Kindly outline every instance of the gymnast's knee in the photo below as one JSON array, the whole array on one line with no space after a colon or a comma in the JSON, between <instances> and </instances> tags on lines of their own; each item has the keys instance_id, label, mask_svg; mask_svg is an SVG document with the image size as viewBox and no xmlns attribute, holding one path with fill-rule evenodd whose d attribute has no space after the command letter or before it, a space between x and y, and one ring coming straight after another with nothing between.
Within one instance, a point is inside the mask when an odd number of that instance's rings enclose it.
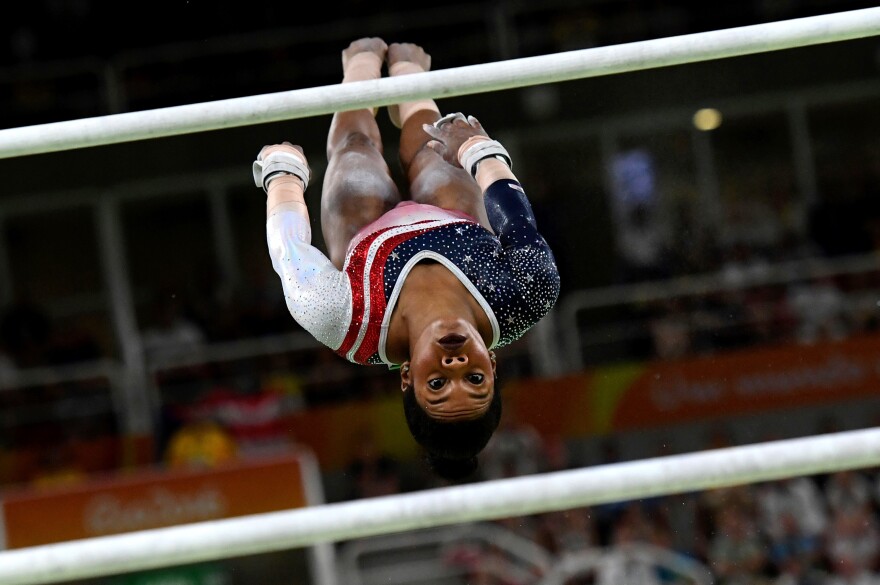
<instances>
[{"instance_id":1,"label":"gymnast's knee","mask_svg":"<svg viewBox=\"0 0 880 585\"><path fill-rule=\"evenodd\" d=\"M374 218L395 205L400 199L398 188L386 170L377 170L372 165L360 164L350 164L343 170L339 169L326 179L322 199L325 211L358 221L354 218L367 216ZM355 154L346 154L351 157L362 156Z\"/></svg>"},{"instance_id":2,"label":"gymnast's knee","mask_svg":"<svg viewBox=\"0 0 880 585\"><path fill-rule=\"evenodd\" d=\"M481 193L477 184L463 169L453 167L447 163L436 153L428 149L424 154L420 154L416 162L414 171L411 175L411 191L413 199L428 203L438 204L440 201L429 201L433 199L444 200L444 207L451 206L456 207L458 203L469 202L474 199L481 199Z\"/></svg>"},{"instance_id":3,"label":"gymnast's knee","mask_svg":"<svg viewBox=\"0 0 880 585\"><path fill-rule=\"evenodd\" d=\"M327 147L327 158L331 161L335 158L339 157L351 152L364 153L374 153L381 160L383 156L383 148L380 136L371 136L370 133L359 131L352 131L341 134L338 138L328 140Z\"/></svg>"}]
</instances>

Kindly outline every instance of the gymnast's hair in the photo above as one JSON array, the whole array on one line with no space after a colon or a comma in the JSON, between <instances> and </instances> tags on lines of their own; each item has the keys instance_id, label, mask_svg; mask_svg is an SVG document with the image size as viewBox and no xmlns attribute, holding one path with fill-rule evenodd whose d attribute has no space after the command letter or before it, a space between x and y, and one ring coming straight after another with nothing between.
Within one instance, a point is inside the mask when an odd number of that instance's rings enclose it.
<instances>
[{"instance_id":1,"label":"gymnast's hair","mask_svg":"<svg viewBox=\"0 0 880 585\"><path fill-rule=\"evenodd\" d=\"M474 474L478 466L477 455L486 445L500 422L502 411L501 389L496 386L492 400L486 413L479 418L471 420L451 422L442 422L429 416L416 400L413 386L409 385L403 393L403 405L405 417L410 431L416 442L424 448L428 465L438 475L450 481L463 480Z\"/></svg>"}]
</instances>

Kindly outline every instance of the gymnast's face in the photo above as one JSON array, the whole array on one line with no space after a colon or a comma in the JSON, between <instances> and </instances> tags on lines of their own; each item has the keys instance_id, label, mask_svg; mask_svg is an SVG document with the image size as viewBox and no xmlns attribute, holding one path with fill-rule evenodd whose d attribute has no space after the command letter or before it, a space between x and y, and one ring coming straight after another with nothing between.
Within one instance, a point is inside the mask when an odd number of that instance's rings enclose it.
<instances>
[{"instance_id":1,"label":"gymnast's face","mask_svg":"<svg viewBox=\"0 0 880 585\"><path fill-rule=\"evenodd\" d=\"M495 366L494 355L488 350L484 341L475 328L469 322L462 320L439 320L426 329L418 338L411 350L411 360L401 367L401 378L404 386L413 386L416 400L429 416L438 420L451 422L478 418L487 412L494 394Z\"/></svg>"}]
</instances>

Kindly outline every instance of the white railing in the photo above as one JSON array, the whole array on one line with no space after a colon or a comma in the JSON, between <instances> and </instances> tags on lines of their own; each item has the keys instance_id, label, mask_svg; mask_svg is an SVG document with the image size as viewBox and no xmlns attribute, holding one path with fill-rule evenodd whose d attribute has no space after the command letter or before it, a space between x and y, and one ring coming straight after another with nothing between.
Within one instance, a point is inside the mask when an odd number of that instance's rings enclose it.
<instances>
[{"instance_id":1,"label":"white railing","mask_svg":"<svg viewBox=\"0 0 880 585\"><path fill-rule=\"evenodd\" d=\"M880 270L880 255L872 253L851 256L830 258L818 257L764 265L755 270L744 269L734 277L724 270L703 274L683 276L661 281L651 281L576 291L567 294L558 307L553 321L568 360L567 367L569 371L583 370L584 333L579 323L580 315L587 310L627 306L634 306L661 300L705 296L721 292L739 290L768 285L780 286L829 277L875 272Z\"/></svg>"}]
</instances>

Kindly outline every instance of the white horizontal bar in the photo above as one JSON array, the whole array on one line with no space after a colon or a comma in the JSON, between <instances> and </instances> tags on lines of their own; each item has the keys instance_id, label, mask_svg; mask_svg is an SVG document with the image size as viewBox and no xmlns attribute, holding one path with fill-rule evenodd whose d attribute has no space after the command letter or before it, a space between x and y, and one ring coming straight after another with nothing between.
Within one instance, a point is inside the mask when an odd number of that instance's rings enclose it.
<instances>
[{"instance_id":1,"label":"white horizontal bar","mask_svg":"<svg viewBox=\"0 0 880 585\"><path fill-rule=\"evenodd\" d=\"M880 428L785 440L586 468L449 487L300 509L241 517L0 552L0 583L7 585L37 585L296 548L315 544L438 526L527 515L668 494L673 494L848 469L869 468L880 464Z\"/></svg>"},{"instance_id":2,"label":"white horizontal bar","mask_svg":"<svg viewBox=\"0 0 880 585\"><path fill-rule=\"evenodd\" d=\"M880 8L864 9L680 36L460 67L390 78L304 89L10 129L0 131L0 158L5 158L259 124L328 114L339 111L382 106L423 98L438 99L690 63L880 35Z\"/></svg>"}]
</instances>

